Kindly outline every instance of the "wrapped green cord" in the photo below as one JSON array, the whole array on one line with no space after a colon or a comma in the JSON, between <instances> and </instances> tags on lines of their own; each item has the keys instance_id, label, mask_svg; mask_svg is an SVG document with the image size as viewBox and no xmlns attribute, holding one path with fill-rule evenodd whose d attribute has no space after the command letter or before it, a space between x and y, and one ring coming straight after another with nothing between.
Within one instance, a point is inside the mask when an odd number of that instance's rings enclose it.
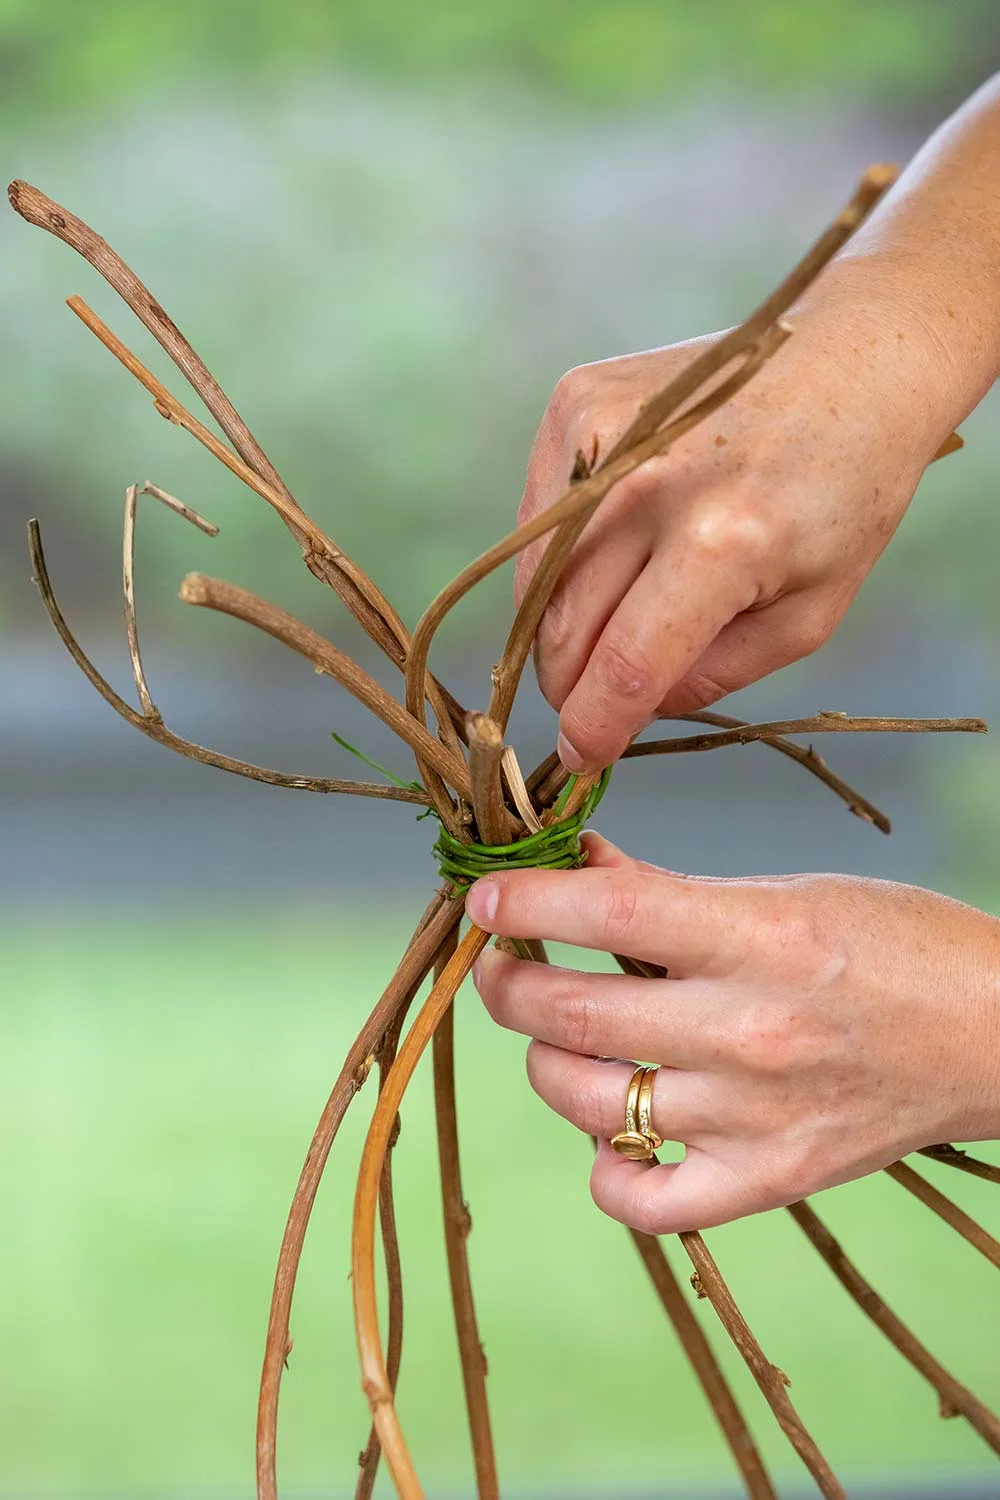
<instances>
[{"instance_id":1,"label":"wrapped green cord","mask_svg":"<svg viewBox=\"0 0 1000 1500\"><path fill-rule=\"evenodd\" d=\"M612 772L610 766L590 791L575 814L511 844L491 846L478 843L463 843L442 827L434 848L441 874L462 892L481 877L499 871L525 868L568 869L580 867L586 858L580 844L580 834L604 795ZM555 805L556 815L565 806L576 780L571 777Z\"/></svg>"},{"instance_id":2,"label":"wrapped green cord","mask_svg":"<svg viewBox=\"0 0 1000 1500\"><path fill-rule=\"evenodd\" d=\"M531 868L556 869L579 868L586 858L580 844L580 834L600 802L610 780L611 770L608 766L590 791L575 814L559 822L558 815L567 803L577 778L572 775L553 807L557 818L551 825L510 844L493 846L458 840L443 826L434 847L441 875L456 888L455 895L461 894L478 879L500 870ZM421 790L420 782L405 782L334 732L332 736L337 743L398 786L416 790ZM432 807L417 817L438 816Z\"/></svg>"}]
</instances>

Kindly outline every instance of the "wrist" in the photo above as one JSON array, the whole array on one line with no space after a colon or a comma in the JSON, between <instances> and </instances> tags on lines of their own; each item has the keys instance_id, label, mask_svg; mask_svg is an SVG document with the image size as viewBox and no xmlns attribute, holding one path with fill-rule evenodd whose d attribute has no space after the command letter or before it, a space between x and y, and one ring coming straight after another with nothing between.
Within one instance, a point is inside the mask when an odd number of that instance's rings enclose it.
<instances>
[{"instance_id":1,"label":"wrist","mask_svg":"<svg viewBox=\"0 0 1000 1500\"><path fill-rule=\"evenodd\" d=\"M845 369L860 400L868 403L874 422L885 436L903 436L921 473L942 442L971 412L1000 373L1000 302L994 309L991 296L976 297L960 280L942 286L941 266L926 258L901 251L876 251L846 256L831 264L794 310L793 320L806 341L823 340L829 354Z\"/></svg>"}]
</instances>

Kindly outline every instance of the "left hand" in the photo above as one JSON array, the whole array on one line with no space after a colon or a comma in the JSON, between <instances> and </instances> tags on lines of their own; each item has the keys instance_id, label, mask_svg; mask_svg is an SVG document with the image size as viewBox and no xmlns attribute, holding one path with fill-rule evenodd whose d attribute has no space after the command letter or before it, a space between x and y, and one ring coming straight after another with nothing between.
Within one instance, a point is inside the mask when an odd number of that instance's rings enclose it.
<instances>
[{"instance_id":1,"label":"left hand","mask_svg":"<svg viewBox=\"0 0 1000 1500\"><path fill-rule=\"evenodd\" d=\"M610 1216L654 1235L703 1228L795 1201L812 1192L870 1173L925 1145L1000 1137L1000 921L950 899L917 888L842 876L793 876L732 880L680 876L630 859L604 840L588 834L588 867L572 872L520 871L481 879L467 895L468 916L491 933L524 938L544 938L645 959L668 967L670 978L651 980L546 967L487 949L476 968L476 984L491 1015L502 1025L531 1037L527 1067L532 1086L555 1111L602 1142L590 1179L594 1200ZM664 1139L685 1143L687 1155L679 1164L634 1163L614 1155L606 1141L623 1127L625 1095L634 1064L608 1058L660 1063L653 1099L653 1126Z\"/></svg>"}]
</instances>

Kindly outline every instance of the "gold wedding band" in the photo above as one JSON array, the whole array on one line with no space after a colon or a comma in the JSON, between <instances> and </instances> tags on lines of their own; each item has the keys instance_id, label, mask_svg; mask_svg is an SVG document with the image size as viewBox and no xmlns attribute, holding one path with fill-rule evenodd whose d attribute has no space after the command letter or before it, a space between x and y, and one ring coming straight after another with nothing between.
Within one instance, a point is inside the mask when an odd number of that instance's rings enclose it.
<instances>
[{"instance_id":1,"label":"gold wedding band","mask_svg":"<svg viewBox=\"0 0 1000 1500\"><path fill-rule=\"evenodd\" d=\"M627 1159L641 1161L650 1159L657 1148L662 1145L662 1140L652 1128L651 1119L652 1097L657 1067L641 1065L636 1067L630 1080L626 1097L624 1130L615 1135L610 1142L613 1150Z\"/></svg>"}]
</instances>

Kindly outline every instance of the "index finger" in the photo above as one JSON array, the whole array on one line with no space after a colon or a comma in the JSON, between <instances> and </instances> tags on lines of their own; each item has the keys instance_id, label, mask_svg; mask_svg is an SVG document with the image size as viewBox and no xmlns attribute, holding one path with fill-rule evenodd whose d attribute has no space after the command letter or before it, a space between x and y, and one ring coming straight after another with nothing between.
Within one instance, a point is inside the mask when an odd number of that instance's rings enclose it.
<instances>
[{"instance_id":1,"label":"index finger","mask_svg":"<svg viewBox=\"0 0 1000 1500\"><path fill-rule=\"evenodd\" d=\"M746 958L766 895L763 887L753 887L738 881L705 881L658 872L587 868L573 871L522 870L498 873L479 880L468 892L465 908L471 920L489 932L509 937L549 939L599 951L614 952L666 965L672 977L683 978L698 974L711 977L732 973Z\"/></svg>"}]
</instances>

